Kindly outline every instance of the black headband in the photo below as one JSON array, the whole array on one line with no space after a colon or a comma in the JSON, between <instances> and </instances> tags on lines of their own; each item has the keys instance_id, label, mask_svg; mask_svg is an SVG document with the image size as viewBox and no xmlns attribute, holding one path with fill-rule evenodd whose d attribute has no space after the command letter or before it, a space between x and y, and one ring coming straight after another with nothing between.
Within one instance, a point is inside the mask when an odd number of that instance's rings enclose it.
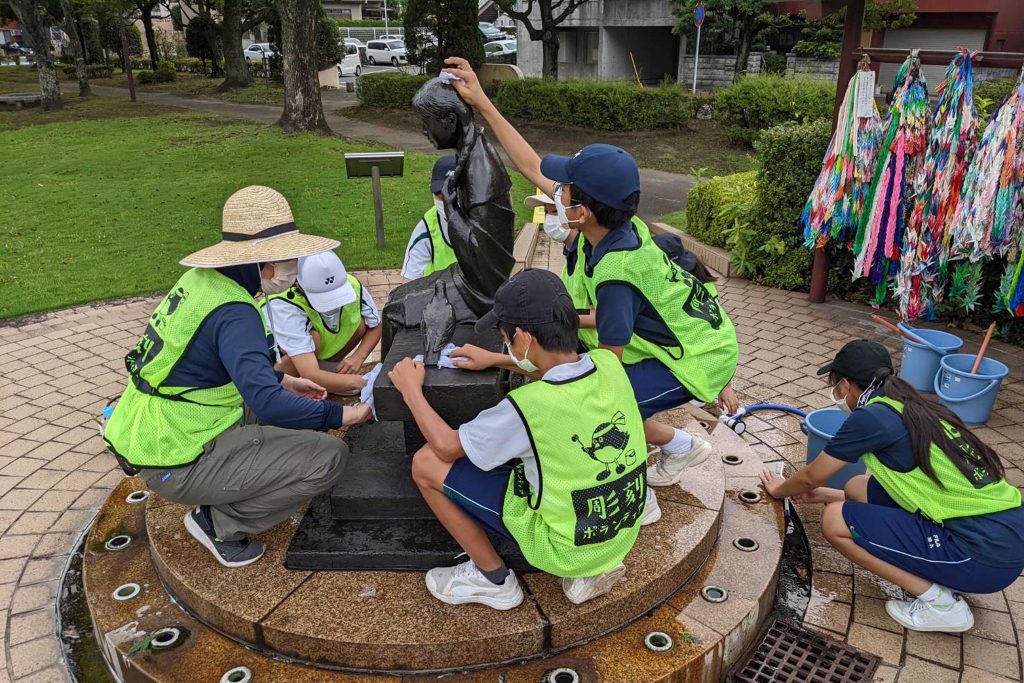
<instances>
[{"instance_id":1,"label":"black headband","mask_svg":"<svg viewBox=\"0 0 1024 683\"><path fill-rule=\"evenodd\" d=\"M236 242L268 238L280 235L285 233L297 231L297 227L294 222L290 222L270 227L253 234L247 233L230 232L224 231L222 234L222 240Z\"/></svg>"}]
</instances>

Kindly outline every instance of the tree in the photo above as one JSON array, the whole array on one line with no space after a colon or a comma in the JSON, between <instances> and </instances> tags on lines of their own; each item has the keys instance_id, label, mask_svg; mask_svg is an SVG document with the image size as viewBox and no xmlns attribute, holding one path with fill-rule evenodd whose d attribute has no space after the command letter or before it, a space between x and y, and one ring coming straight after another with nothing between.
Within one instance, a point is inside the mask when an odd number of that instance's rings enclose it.
<instances>
[{"instance_id":1,"label":"tree","mask_svg":"<svg viewBox=\"0 0 1024 683\"><path fill-rule=\"evenodd\" d=\"M822 60L836 60L840 54L846 11L845 6L832 14L819 19L810 19L802 18L801 40L794 45L793 52L799 56ZM909 27L916 19L917 0L868 0L865 7L864 29L872 31Z\"/></svg>"},{"instance_id":2,"label":"tree","mask_svg":"<svg viewBox=\"0 0 1024 683\"><path fill-rule=\"evenodd\" d=\"M405 10L405 37L410 63L419 64L432 74L443 68L443 60L451 55L465 57L474 67L484 63L484 51L478 24L477 3L472 0L409 0Z\"/></svg>"},{"instance_id":3,"label":"tree","mask_svg":"<svg viewBox=\"0 0 1024 683\"><path fill-rule=\"evenodd\" d=\"M324 115L319 88L317 42L317 21L321 11L319 4L306 0L277 0L276 6L281 25L281 50L283 57L283 72L285 97L284 108L279 124L286 132L298 132L307 131L327 134L331 132Z\"/></svg>"},{"instance_id":4,"label":"tree","mask_svg":"<svg viewBox=\"0 0 1024 683\"><path fill-rule=\"evenodd\" d=\"M767 13L768 7L773 3L769 0L704 0L707 14L707 18L701 32L702 42L702 52L713 54L720 51L734 51L736 55L735 72L738 76L746 72L750 48L758 32L767 25L770 17ZM680 21L676 31L687 36L691 45L695 41L696 31L694 24L694 13L698 0L673 0L674 12Z\"/></svg>"},{"instance_id":5,"label":"tree","mask_svg":"<svg viewBox=\"0 0 1024 683\"><path fill-rule=\"evenodd\" d=\"M64 15L64 29L70 40L70 50L75 59L76 75L79 86L79 97L87 97L91 95L91 89L88 82L88 74L86 66L86 49L79 23L80 19L70 0L60 0L61 7Z\"/></svg>"},{"instance_id":6,"label":"tree","mask_svg":"<svg viewBox=\"0 0 1024 683\"><path fill-rule=\"evenodd\" d=\"M138 10L143 27L147 47L150 57L151 68L155 71L158 67L159 55L153 26L152 15L152 11L160 4L161 0L135 0L135 8Z\"/></svg>"},{"instance_id":7,"label":"tree","mask_svg":"<svg viewBox=\"0 0 1024 683\"><path fill-rule=\"evenodd\" d=\"M203 15L196 15L190 20L185 30L186 49L189 56L203 60L205 70L205 61L210 60L212 64L212 72L217 74L220 70L218 57L219 53L219 31L215 21Z\"/></svg>"},{"instance_id":8,"label":"tree","mask_svg":"<svg viewBox=\"0 0 1024 683\"><path fill-rule=\"evenodd\" d=\"M55 21L38 0L8 0L24 30L32 42L42 98L41 105L44 111L51 111L64 107L54 62L49 34L49 28Z\"/></svg>"},{"instance_id":9,"label":"tree","mask_svg":"<svg viewBox=\"0 0 1024 683\"><path fill-rule=\"evenodd\" d=\"M544 79L558 79L558 57L559 47L557 27L587 0L536 0L539 20L537 25L533 16L534 0L526 0L526 7L522 10L517 9L518 0L496 0L498 7L507 15L523 24L531 40L543 42L543 67L542 74Z\"/></svg>"},{"instance_id":10,"label":"tree","mask_svg":"<svg viewBox=\"0 0 1024 683\"><path fill-rule=\"evenodd\" d=\"M195 18L202 18L203 25L202 30L203 35L208 37L208 50L197 51L213 53L214 71L218 71L217 60L219 55L223 54L225 80L220 87L221 91L251 85L252 77L243 52L242 34L268 19L273 7L268 0L180 0ZM211 31L217 33L216 38L212 37Z\"/></svg>"}]
</instances>

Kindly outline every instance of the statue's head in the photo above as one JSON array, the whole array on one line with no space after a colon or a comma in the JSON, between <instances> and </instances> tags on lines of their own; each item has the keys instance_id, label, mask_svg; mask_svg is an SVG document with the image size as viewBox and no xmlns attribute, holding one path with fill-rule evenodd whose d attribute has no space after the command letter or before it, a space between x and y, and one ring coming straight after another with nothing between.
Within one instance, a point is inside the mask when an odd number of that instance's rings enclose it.
<instances>
[{"instance_id":1,"label":"statue's head","mask_svg":"<svg viewBox=\"0 0 1024 683\"><path fill-rule=\"evenodd\" d=\"M456 148L462 132L473 120L473 110L459 96L453 87L439 78L433 78L421 87L413 99L412 106L423 118L423 133L437 149L449 149Z\"/></svg>"}]
</instances>

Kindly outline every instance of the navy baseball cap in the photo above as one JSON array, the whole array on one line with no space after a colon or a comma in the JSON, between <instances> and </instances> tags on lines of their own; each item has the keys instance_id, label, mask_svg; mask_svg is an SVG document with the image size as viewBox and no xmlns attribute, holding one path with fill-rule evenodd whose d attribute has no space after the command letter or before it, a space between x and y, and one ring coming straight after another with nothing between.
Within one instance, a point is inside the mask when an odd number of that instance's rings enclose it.
<instances>
[{"instance_id":1,"label":"navy baseball cap","mask_svg":"<svg viewBox=\"0 0 1024 683\"><path fill-rule=\"evenodd\" d=\"M514 275L497 289L492 310L483 315L475 324L475 331L480 332L494 327L500 322L516 326L552 323L557 320L556 307L560 305L575 310L565 286L560 277L545 269L527 268Z\"/></svg>"},{"instance_id":2,"label":"navy baseball cap","mask_svg":"<svg viewBox=\"0 0 1024 683\"><path fill-rule=\"evenodd\" d=\"M543 175L557 182L574 184L592 198L610 207L625 211L634 211L636 206L626 201L631 195L640 191L640 177L635 159L622 148L606 144L592 144L585 147L573 156L546 155L541 162L541 171Z\"/></svg>"},{"instance_id":3,"label":"navy baseball cap","mask_svg":"<svg viewBox=\"0 0 1024 683\"><path fill-rule=\"evenodd\" d=\"M833 372L842 377L850 378L866 386L873 380L876 372L882 368L886 368L892 373L893 365L889 351L879 343L865 339L850 341L843 346L831 362L822 367L817 371L817 375L825 375Z\"/></svg>"},{"instance_id":4,"label":"navy baseball cap","mask_svg":"<svg viewBox=\"0 0 1024 683\"><path fill-rule=\"evenodd\" d=\"M454 171L457 157L450 155L439 158L433 167L430 184L430 191L435 194L442 191L444 182L450 174Z\"/></svg>"}]
</instances>

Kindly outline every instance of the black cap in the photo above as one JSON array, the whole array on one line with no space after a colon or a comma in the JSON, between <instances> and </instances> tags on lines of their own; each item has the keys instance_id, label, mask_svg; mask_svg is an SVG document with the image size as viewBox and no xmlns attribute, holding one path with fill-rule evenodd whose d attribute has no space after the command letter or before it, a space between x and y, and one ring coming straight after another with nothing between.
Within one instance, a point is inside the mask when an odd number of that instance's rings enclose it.
<instances>
[{"instance_id":1,"label":"black cap","mask_svg":"<svg viewBox=\"0 0 1024 683\"><path fill-rule=\"evenodd\" d=\"M556 321L557 303L562 296L571 303L567 290L559 277L548 270L529 268L516 274L498 288L495 294L493 308L478 320L475 326L477 332L495 327L499 321L511 325L518 326L544 324Z\"/></svg>"},{"instance_id":2,"label":"black cap","mask_svg":"<svg viewBox=\"0 0 1024 683\"><path fill-rule=\"evenodd\" d=\"M435 194L442 192L444 182L455 169L456 161L456 157L450 155L439 158L436 162L433 168L430 184L430 191Z\"/></svg>"},{"instance_id":3,"label":"black cap","mask_svg":"<svg viewBox=\"0 0 1024 683\"><path fill-rule=\"evenodd\" d=\"M817 372L818 376L833 372L840 376L852 379L865 386L872 381L877 370L884 367L893 370L892 360L887 349L879 343L865 339L850 341L838 352L832 362L822 367Z\"/></svg>"}]
</instances>

